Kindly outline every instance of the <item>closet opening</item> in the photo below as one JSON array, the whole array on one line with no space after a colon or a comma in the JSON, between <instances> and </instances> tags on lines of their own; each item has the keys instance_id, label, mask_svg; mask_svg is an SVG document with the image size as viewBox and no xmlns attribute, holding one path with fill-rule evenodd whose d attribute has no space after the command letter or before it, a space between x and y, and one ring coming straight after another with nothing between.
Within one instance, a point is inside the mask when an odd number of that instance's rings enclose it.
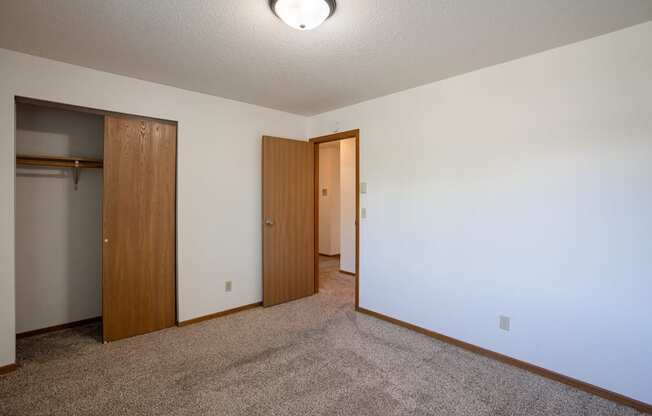
<instances>
[{"instance_id":1,"label":"closet opening","mask_svg":"<svg viewBox=\"0 0 652 416\"><path fill-rule=\"evenodd\" d=\"M358 219L359 205L359 130L354 130L313 139L315 151L315 255L315 291L324 290L336 295L344 303L354 304L357 310L359 293L358 285L359 255Z\"/></svg>"},{"instance_id":2,"label":"closet opening","mask_svg":"<svg viewBox=\"0 0 652 416\"><path fill-rule=\"evenodd\" d=\"M62 345L90 342L109 342L174 326L177 322L176 291L176 234L177 122L56 103L28 98L15 97L15 149L16 153L15 184L15 293L17 358L38 351L38 335L69 329L65 332L45 336L60 336Z\"/></svg>"},{"instance_id":3,"label":"closet opening","mask_svg":"<svg viewBox=\"0 0 652 416\"><path fill-rule=\"evenodd\" d=\"M16 332L18 339L73 326L81 326L78 336L101 342L102 289L101 284L102 250L101 245L102 218L104 118L100 115L16 102L15 148L16 152L15 211Z\"/></svg>"}]
</instances>

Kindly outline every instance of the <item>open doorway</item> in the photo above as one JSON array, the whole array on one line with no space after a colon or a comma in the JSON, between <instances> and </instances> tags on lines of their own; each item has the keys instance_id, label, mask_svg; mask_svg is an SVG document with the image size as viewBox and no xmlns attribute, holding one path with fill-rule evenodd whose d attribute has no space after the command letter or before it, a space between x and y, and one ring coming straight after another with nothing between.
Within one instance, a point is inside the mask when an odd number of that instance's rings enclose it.
<instances>
[{"instance_id":1,"label":"open doorway","mask_svg":"<svg viewBox=\"0 0 652 416\"><path fill-rule=\"evenodd\" d=\"M16 329L18 361L31 356L43 346L42 337L33 336L70 328L65 343L77 344L101 342L102 289L101 280L102 248L101 243L103 178L104 118L100 115L42 105L17 99L15 135L16 151L15 201Z\"/></svg>"},{"instance_id":2,"label":"open doorway","mask_svg":"<svg viewBox=\"0 0 652 416\"><path fill-rule=\"evenodd\" d=\"M315 149L315 292L322 290L344 298L358 308L359 260L359 231L358 227L359 199L359 130L354 130L312 139Z\"/></svg>"}]
</instances>

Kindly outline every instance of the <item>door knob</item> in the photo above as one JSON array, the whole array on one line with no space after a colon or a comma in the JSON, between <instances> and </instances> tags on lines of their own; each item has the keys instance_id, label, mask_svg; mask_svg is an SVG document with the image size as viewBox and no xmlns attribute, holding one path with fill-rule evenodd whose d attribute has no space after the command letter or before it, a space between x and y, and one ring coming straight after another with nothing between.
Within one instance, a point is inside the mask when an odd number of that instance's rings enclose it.
<instances>
[{"instance_id":1,"label":"door knob","mask_svg":"<svg viewBox=\"0 0 652 416\"><path fill-rule=\"evenodd\" d=\"M107 239L106 237L104 240L104 243L108 243L109 241L108 237Z\"/></svg>"},{"instance_id":2,"label":"door knob","mask_svg":"<svg viewBox=\"0 0 652 416\"><path fill-rule=\"evenodd\" d=\"M271 226L275 224L274 223L272 219L271 218L267 218L265 221L265 225Z\"/></svg>"}]
</instances>

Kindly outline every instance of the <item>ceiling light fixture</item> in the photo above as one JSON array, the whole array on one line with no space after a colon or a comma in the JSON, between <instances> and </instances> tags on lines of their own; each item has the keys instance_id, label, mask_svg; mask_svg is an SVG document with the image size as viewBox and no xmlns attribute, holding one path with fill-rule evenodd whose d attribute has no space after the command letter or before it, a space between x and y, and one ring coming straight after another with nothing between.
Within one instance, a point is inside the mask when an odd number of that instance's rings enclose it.
<instances>
[{"instance_id":1,"label":"ceiling light fixture","mask_svg":"<svg viewBox=\"0 0 652 416\"><path fill-rule=\"evenodd\" d=\"M334 13L336 6L335 0L269 0L269 6L276 15L287 24L292 27L299 30L310 30L319 26Z\"/></svg>"}]
</instances>

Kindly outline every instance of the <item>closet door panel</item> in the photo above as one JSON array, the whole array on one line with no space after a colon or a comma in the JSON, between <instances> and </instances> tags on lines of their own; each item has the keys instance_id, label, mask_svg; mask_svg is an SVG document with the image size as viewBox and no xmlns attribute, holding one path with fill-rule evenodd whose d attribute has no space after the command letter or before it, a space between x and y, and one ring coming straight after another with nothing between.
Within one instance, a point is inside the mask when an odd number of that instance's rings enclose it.
<instances>
[{"instance_id":1,"label":"closet door panel","mask_svg":"<svg viewBox=\"0 0 652 416\"><path fill-rule=\"evenodd\" d=\"M103 333L105 341L112 341L169 327L175 324L176 272L176 223L176 125L144 119L106 116L105 121L103 227Z\"/></svg>"}]
</instances>

